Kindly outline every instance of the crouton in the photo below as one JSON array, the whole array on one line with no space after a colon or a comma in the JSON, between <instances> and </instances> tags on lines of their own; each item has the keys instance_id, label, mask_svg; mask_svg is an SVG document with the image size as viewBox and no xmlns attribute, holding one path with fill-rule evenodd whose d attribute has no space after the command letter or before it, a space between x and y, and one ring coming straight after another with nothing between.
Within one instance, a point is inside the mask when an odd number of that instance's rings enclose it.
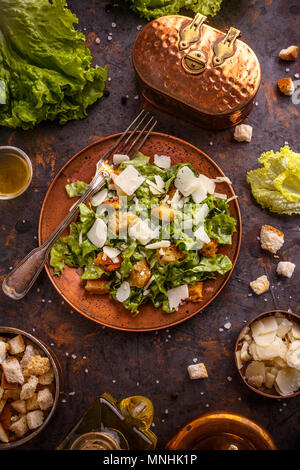
<instances>
[{"instance_id":1,"label":"crouton","mask_svg":"<svg viewBox=\"0 0 300 470\"><path fill-rule=\"evenodd\" d=\"M26 407L27 411L33 411L39 409L40 409L39 404L37 400L37 393L34 393L30 398L26 400Z\"/></svg>"},{"instance_id":2,"label":"crouton","mask_svg":"<svg viewBox=\"0 0 300 470\"><path fill-rule=\"evenodd\" d=\"M30 398L35 393L37 385L38 385L38 379L36 376L32 375L33 376L30 376L28 380L22 387L20 395L20 399L22 400L26 400Z\"/></svg>"},{"instance_id":3,"label":"crouton","mask_svg":"<svg viewBox=\"0 0 300 470\"><path fill-rule=\"evenodd\" d=\"M7 400L8 399L1 399L0 402L0 414L1 414L6 404Z\"/></svg>"},{"instance_id":4,"label":"crouton","mask_svg":"<svg viewBox=\"0 0 300 470\"><path fill-rule=\"evenodd\" d=\"M134 264L134 265L131 272L129 281L130 285L135 287L142 288L147 284L151 276L151 271L147 263L146 259L143 259Z\"/></svg>"},{"instance_id":5,"label":"crouton","mask_svg":"<svg viewBox=\"0 0 300 470\"><path fill-rule=\"evenodd\" d=\"M11 422L12 412L11 404L7 402L0 416L0 421L3 426L4 429L8 430Z\"/></svg>"},{"instance_id":6,"label":"crouton","mask_svg":"<svg viewBox=\"0 0 300 470\"><path fill-rule=\"evenodd\" d=\"M4 443L8 443L9 441L8 435L7 434L5 430L1 424L0 422L0 441Z\"/></svg>"},{"instance_id":7,"label":"crouton","mask_svg":"<svg viewBox=\"0 0 300 470\"><path fill-rule=\"evenodd\" d=\"M28 430L28 427L27 420L26 416L22 416L20 419L12 424L11 425L9 429L12 432L17 435L16 436L20 438L25 435Z\"/></svg>"},{"instance_id":8,"label":"crouton","mask_svg":"<svg viewBox=\"0 0 300 470\"><path fill-rule=\"evenodd\" d=\"M244 124L242 124L237 126L236 125L234 132L234 139L239 142L250 142L252 138L252 126Z\"/></svg>"},{"instance_id":9,"label":"crouton","mask_svg":"<svg viewBox=\"0 0 300 470\"><path fill-rule=\"evenodd\" d=\"M27 408L26 409L26 404L25 400L18 400L11 402L11 405L14 410L21 414L26 414Z\"/></svg>"},{"instance_id":10,"label":"crouton","mask_svg":"<svg viewBox=\"0 0 300 470\"><path fill-rule=\"evenodd\" d=\"M98 254L98 255L93 261L94 264L98 266L101 265L105 270L110 272L119 269L121 265L122 261L122 257L119 255L113 260L106 255L102 252Z\"/></svg>"},{"instance_id":11,"label":"crouton","mask_svg":"<svg viewBox=\"0 0 300 470\"><path fill-rule=\"evenodd\" d=\"M103 295L109 293L109 287L106 280L96 279L98 280L88 280L85 285L85 290L87 290L90 294Z\"/></svg>"},{"instance_id":12,"label":"crouton","mask_svg":"<svg viewBox=\"0 0 300 470\"><path fill-rule=\"evenodd\" d=\"M19 354L25 350L25 344L22 336L21 335L17 335L8 341L9 347L10 345L9 353L13 355Z\"/></svg>"},{"instance_id":13,"label":"crouton","mask_svg":"<svg viewBox=\"0 0 300 470\"><path fill-rule=\"evenodd\" d=\"M38 377L39 383L39 384L44 385L48 385L52 383L54 379L54 372L52 368L49 371L44 374L43 374Z\"/></svg>"},{"instance_id":14,"label":"crouton","mask_svg":"<svg viewBox=\"0 0 300 470\"><path fill-rule=\"evenodd\" d=\"M0 364L5 361L6 357L6 354L9 348L9 344L4 341L0 340Z\"/></svg>"},{"instance_id":15,"label":"crouton","mask_svg":"<svg viewBox=\"0 0 300 470\"><path fill-rule=\"evenodd\" d=\"M165 205L162 204L157 206L151 210L151 214L160 220L164 221L165 222L170 222L174 221L176 214L177 216L177 211Z\"/></svg>"},{"instance_id":16,"label":"crouton","mask_svg":"<svg viewBox=\"0 0 300 470\"><path fill-rule=\"evenodd\" d=\"M6 400L8 399L17 400L20 398L20 392L21 390L19 386L17 388L11 389L7 389L5 390L2 398Z\"/></svg>"},{"instance_id":17,"label":"crouton","mask_svg":"<svg viewBox=\"0 0 300 470\"><path fill-rule=\"evenodd\" d=\"M48 387L44 389L40 390L37 395L37 401L41 410L46 410L50 408L53 404L54 400L51 392Z\"/></svg>"},{"instance_id":18,"label":"crouton","mask_svg":"<svg viewBox=\"0 0 300 470\"><path fill-rule=\"evenodd\" d=\"M282 60L291 61L295 61L298 57L299 46L292 45L285 49L283 49L279 52L279 56Z\"/></svg>"},{"instance_id":19,"label":"crouton","mask_svg":"<svg viewBox=\"0 0 300 470\"><path fill-rule=\"evenodd\" d=\"M31 345L30 344L26 346L24 354L20 362L22 370L23 369L25 369L31 357L34 356L38 355L38 351Z\"/></svg>"},{"instance_id":20,"label":"crouton","mask_svg":"<svg viewBox=\"0 0 300 470\"><path fill-rule=\"evenodd\" d=\"M205 257L209 258L210 257L215 257L217 253L218 247L218 241L216 240L212 240L208 243L205 243L201 249L200 248L199 253Z\"/></svg>"},{"instance_id":21,"label":"crouton","mask_svg":"<svg viewBox=\"0 0 300 470\"><path fill-rule=\"evenodd\" d=\"M41 355L36 355L38 356L32 356L29 361L27 365L26 369L24 369L24 376L38 375L38 376L48 372L51 366L49 358L40 356Z\"/></svg>"},{"instance_id":22,"label":"crouton","mask_svg":"<svg viewBox=\"0 0 300 470\"><path fill-rule=\"evenodd\" d=\"M158 262L163 265L182 260L184 257L184 253L175 245L170 245L172 246L162 248L158 250L156 250L156 254L158 259Z\"/></svg>"},{"instance_id":23,"label":"crouton","mask_svg":"<svg viewBox=\"0 0 300 470\"><path fill-rule=\"evenodd\" d=\"M270 285L268 279L266 275L262 275L264 276L261 276L255 280L251 282L250 281L250 286L254 292L258 295L260 295L267 291L268 290Z\"/></svg>"},{"instance_id":24,"label":"crouton","mask_svg":"<svg viewBox=\"0 0 300 470\"><path fill-rule=\"evenodd\" d=\"M277 253L277 252L282 246L284 242L284 233L280 231L272 226L268 225L263 225L261 228L260 234L260 238L261 248L265 250L269 251L273 254Z\"/></svg>"},{"instance_id":25,"label":"crouton","mask_svg":"<svg viewBox=\"0 0 300 470\"><path fill-rule=\"evenodd\" d=\"M2 364L1 363L5 378L8 383L16 383L23 384L24 382L24 378L19 361L15 358L7 358Z\"/></svg>"},{"instance_id":26,"label":"crouton","mask_svg":"<svg viewBox=\"0 0 300 470\"><path fill-rule=\"evenodd\" d=\"M42 425L44 418L43 412L40 410L36 410L30 412L26 414L28 428L31 430L35 429Z\"/></svg>"},{"instance_id":27,"label":"crouton","mask_svg":"<svg viewBox=\"0 0 300 470\"><path fill-rule=\"evenodd\" d=\"M285 276L289 278L291 278L293 274L294 270L296 266L295 264L287 261L282 261L278 263L277 268L277 274Z\"/></svg>"},{"instance_id":28,"label":"crouton","mask_svg":"<svg viewBox=\"0 0 300 470\"><path fill-rule=\"evenodd\" d=\"M201 302L203 299L203 282L198 282L193 285L188 285L188 288L189 296L187 300L193 302Z\"/></svg>"},{"instance_id":29,"label":"crouton","mask_svg":"<svg viewBox=\"0 0 300 470\"><path fill-rule=\"evenodd\" d=\"M15 382L13 383L8 383L6 379L4 373L2 373L1 380L1 387L5 389L6 390L14 390L19 388L19 384Z\"/></svg>"},{"instance_id":30,"label":"crouton","mask_svg":"<svg viewBox=\"0 0 300 470\"><path fill-rule=\"evenodd\" d=\"M4 392L4 387L3 389L0 385L0 401L2 399Z\"/></svg>"},{"instance_id":31,"label":"crouton","mask_svg":"<svg viewBox=\"0 0 300 470\"><path fill-rule=\"evenodd\" d=\"M120 198L118 197L113 197L115 198L111 198L103 202L102 205L108 206L113 209L119 209L120 207Z\"/></svg>"},{"instance_id":32,"label":"crouton","mask_svg":"<svg viewBox=\"0 0 300 470\"><path fill-rule=\"evenodd\" d=\"M129 226L129 225L138 220L138 218L136 215L129 212L125 212L115 211L115 213L114 213L109 216L108 225L109 229L112 233L117 234L126 231Z\"/></svg>"},{"instance_id":33,"label":"crouton","mask_svg":"<svg viewBox=\"0 0 300 470\"><path fill-rule=\"evenodd\" d=\"M277 83L279 90L284 94L290 96L294 93L295 87L293 82L291 78L289 77L284 77L286 78L279 79Z\"/></svg>"},{"instance_id":34,"label":"crouton","mask_svg":"<svg viewBox=\"0 0 300 470\"><path fill-rule=\"evenodd\" d=\"M203 363L196 363L198 364L193 364L188 366L188 368L187 368L190 379L195 380L193 379L207 378L208 376L207 370L205 364Z\"/></svg>"}]
</instances>

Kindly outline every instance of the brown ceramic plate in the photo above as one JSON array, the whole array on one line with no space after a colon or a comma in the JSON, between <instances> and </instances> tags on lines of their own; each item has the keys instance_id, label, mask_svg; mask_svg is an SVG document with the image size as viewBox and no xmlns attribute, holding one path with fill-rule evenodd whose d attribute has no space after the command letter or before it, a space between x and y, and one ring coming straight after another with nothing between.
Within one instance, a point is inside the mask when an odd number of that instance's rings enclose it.
<instances>
[{"instance_id":1,"label":"brown ceramic plate","mask_svg":"<svg viewBox=\"0 0 300 470\"><path fill-rule=\"evenodd\" d=\"M75 269L66 267L61 277L53 276L53 270L47 265L46 270L53 285L66 301L77 311L93 321L115 329L129 331L151 331L170 327L191 318L209 304L221 291L230 277L232 270L223 276L218 275L216 279L204 281L203 301L199 303L184 303L176 313L167 314L160 309L155 309L150 302L141 307L139 315L135 317L119 303L115 301L109 296L94 296L86 293L83 282ZM43 243L66 215L70 207L74 204L74 200L69 199L65 191L65 185L70 181L82 180L88 182L92 179L97 161L121 134L117 134L100 140L83 149L67 162L54 179L48 190L42 206L39 223L39 244ZM192 145L177 138L159 133L152 133L142 150L144 154L151 156L155 154L168 155L172 157L172 164L187 162L191 163L196 170L202 172L209 177L225 176L219 167L204 153ZM223 247L219 250L230 258L234 267L239 254L241 239L241 218L238 204L236 199L229 202L231 215L237 219L237 231L234 235L232 245ZM230 197L235 195L229 184L223 183L217 185L217 192L225 193Z\"/></svg>"}]
</instances>

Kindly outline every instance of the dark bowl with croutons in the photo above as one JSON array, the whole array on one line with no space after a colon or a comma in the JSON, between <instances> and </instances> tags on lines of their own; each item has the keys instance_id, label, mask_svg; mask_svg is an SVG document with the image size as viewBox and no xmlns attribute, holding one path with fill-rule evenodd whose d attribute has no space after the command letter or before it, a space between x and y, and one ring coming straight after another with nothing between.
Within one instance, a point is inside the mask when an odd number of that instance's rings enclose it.
<instances>
[{"instance_id":1,"label":"dark bowl with croutons","mask_svg":"<svg viewBox=\"0 0 300 470\"><path fill-rule=\"evenodd\" d=\"M62 369L57 358L53 352L45 343L28 333L16 328L0 326L0 450L9 450L23 445L35 438L43 431L55 414L63 387Z\"/></svg>"}]
</instances>

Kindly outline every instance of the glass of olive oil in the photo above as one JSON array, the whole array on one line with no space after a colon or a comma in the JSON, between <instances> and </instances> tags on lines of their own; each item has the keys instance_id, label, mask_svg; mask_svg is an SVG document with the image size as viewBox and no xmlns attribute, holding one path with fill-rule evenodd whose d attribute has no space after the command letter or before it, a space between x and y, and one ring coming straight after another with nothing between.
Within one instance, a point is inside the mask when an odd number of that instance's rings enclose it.
<instances>
[{"instance_id":1,"label":"glass of olive oil","mask_svg":"<svg viewBox=\"0 0 300 470\"><path fill-rule=\"evenodd\" d=\"M15 198L23 193L27 189L31 182L32 178L32 165L28 156L19 148L11 146L0 146L0 200Z\"/></svg>"}]
</instances>

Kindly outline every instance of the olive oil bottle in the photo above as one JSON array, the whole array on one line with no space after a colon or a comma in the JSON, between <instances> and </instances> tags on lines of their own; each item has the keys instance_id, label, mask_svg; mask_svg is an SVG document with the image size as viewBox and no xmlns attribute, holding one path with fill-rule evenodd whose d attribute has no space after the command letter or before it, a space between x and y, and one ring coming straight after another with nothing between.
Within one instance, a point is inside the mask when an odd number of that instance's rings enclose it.
<instances>
[{"instance_id":1,"label":"olive oil bottle","mask_svg":"<svg viewBox=\"0 0 300 470\"><path fill-rule=\"evenodd\" d=\"M57 447L57 450L151 450L155 448L157 440L156 436L149 430L153 420L154 412L153 404L148 398L141 396L136 396L125 398L119 402L109 394L105 393L95 399L93 403L86 411Z\"/></svg>"}]
</instances>

